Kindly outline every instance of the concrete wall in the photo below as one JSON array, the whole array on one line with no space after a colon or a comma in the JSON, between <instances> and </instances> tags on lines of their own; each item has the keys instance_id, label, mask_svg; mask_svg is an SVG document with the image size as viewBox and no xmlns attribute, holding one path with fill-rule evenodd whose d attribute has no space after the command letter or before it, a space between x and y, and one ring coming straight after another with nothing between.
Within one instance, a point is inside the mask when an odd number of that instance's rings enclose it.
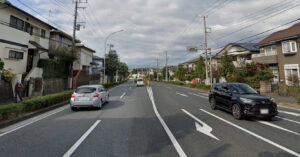
<instances>
[{"instance_id":1,"label":"concrete wall","mask_svg":"<svg viewBox=\"0 0 300 157\"><path fill-rule=\"evenodd\" d=\"M0 104L6 103L8 102L12 102L13 100L13 92L11 84L6 83L4 80L0 80Z\"/></svg>"}]
</instances>

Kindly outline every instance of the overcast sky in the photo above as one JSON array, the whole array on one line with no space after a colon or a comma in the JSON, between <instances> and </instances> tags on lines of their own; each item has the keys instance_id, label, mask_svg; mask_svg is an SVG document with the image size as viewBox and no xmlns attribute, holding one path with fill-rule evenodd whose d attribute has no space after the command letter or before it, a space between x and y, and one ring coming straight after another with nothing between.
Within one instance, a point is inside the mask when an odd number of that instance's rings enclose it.
<instances>
[{"instance_id":1,"label":"overcast sky","mask_svg":"<svg viewBox=\"0 0 300 157\"><path fill-rule=\"evenodd\" d=\"M83 3L79 6L87 8L78 10L79 15L78 22L86 22L85 28L77 32L77 37L87 46L95 50L97 56L103 57L104 53L104 40L107 35L115 31L122 30L126 31L114 35L108 41L116 46L114 48L118 53L121 61L126 62L131 68L140 67L156 66L156 58L159 58L159 63L162 67L165 63L164 51L168 51L170 64L174 65L199 56L199 54L186 53L186 46L194 46L203 47L204 37L203 21L202 15L208 15L207 20L207 26L209 27L208 46L217 52L216 48L219 48L231 42L235 42L241 39L260 33L264 31L281 25L299 18L300 12L300 0L88 0L87 4ZM49 23L64 30L67 33L72 34L74 7L72 0L20 0L42 14L42 17L16 0L8 0L13 4L45 21L49 20ZM242 42L257 42L270 33L283 29L292 25L291 24L275 29L270 32L241 41Z\"/></svg>"}]
</instances>

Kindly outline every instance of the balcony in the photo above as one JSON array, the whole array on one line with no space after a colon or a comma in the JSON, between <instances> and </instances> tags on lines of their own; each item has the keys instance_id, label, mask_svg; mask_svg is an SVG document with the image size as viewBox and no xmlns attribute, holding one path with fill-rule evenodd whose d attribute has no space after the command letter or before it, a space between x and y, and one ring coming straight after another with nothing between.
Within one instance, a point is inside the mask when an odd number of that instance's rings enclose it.
<instances>
[{"instance_id":1,"label":"balcony","mask_svg":"<svg viewBox=\"0 0 300 157\"><path fill-rule=\"evenodd\" d=\"M252 57L252 61L257 63L270 64L274 64L278 63L277 56L277 54L269 55L265 55L265 53L261 53L259 54L253 54Z\"/></svg>"}]
</instances>

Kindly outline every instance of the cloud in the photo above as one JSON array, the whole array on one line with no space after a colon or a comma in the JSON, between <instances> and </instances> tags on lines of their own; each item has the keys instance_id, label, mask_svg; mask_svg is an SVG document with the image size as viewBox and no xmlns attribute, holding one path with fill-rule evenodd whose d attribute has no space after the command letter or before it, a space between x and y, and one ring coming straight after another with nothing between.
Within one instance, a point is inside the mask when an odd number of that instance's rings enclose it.
<instances>
[{"instance_id":1,"label":"cloud","mask_svg":"<svg viewBox=\"0 0 300 157\"><path fill-rule=\"evenodd\" d=\"M197 14L208 12L207 25L211 30L208 39L208 46L215 49L248 36L253 35L282 24L297 18L300 13L299 7L291 8L297 4L294 0L266 0L262 1L244 0L215 1L207 0L113 0L107 1L89 0L87 4L80 4L80 7L86 7L86 9L79 9L79 22L86 22L85 28L77 32L77 37L86 45L97 51L96 55L103 56L104 50L104 41L106 36L112 32L124 29L125 31L114 35L107 42L113 43L121 59L132 67L145 66L153 63L157 57L160 59L160 65L164 65L164 59L163 52L168 51L171 64L177 64L198 56L200 54L190 54L186 53L186 46L194 45L199 46L203 45L204 39L203 19L198 15L195 22L191 24L192 21ZM68 33L72 33L73 10L74 4L69 0L52 0L48 1L30 0L34 8L38 8L41 13L45 16L49 16L49 10L52 11L50 19L62 26ZM274 14L287 8L287 10L277 15ZM251 39L243 41L244 42L251 41ZM283 27L276 30L285 28Z\"/></svg>"}]
</instances>

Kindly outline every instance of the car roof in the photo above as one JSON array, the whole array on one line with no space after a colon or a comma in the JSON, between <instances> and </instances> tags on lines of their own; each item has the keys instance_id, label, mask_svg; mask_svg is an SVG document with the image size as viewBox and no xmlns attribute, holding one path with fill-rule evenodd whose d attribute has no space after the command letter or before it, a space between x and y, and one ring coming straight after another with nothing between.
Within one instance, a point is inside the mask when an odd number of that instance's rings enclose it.
<instances>
[{"instance_id":1,"label":"car roof","mask_svg":"<svg viewBox=\"0 0 300 157\"><path fill-rule=\"evenodd\" d=\"M97 88L102 87L104 86L102 85L83 85L76 88L78 88L91 87Z\"/></svg>"}]
</instances>

